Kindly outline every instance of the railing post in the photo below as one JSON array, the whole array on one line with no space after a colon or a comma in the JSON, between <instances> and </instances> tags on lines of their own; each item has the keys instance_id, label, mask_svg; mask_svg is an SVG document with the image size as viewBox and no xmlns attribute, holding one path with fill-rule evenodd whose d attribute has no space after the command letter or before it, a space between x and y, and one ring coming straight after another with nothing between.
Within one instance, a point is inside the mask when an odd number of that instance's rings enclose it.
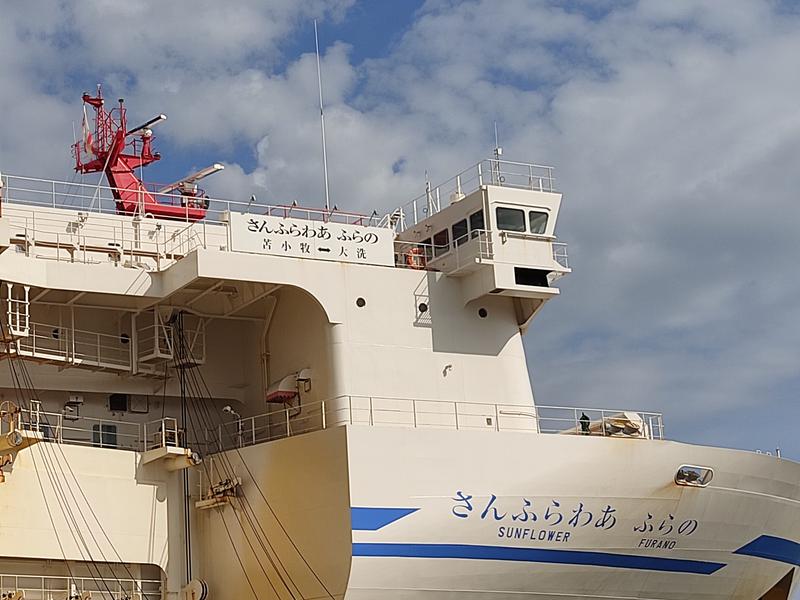
<instances>
[{"instance_id":1,"label":"railing post","mask_svg":"<svg viewBox=\"0 0 800 600\"><path fill-rule=\"evenodd\" d=\"M286 409L285 407L286 425L286 433L287 437L290 437L291 433L290 432L290 416L288 406Z\"/></svg>"},{"instance_id":2,"label":"railing post","mask_svg":"<svg viewBox=\"0 0 800 600\"><path fill-rule=\"evenodd\" d=\"M495 412L495 425L496 431L500 432L499 413L499 407L496 403L494 406Z\"/></svg>"},{"instance_id":3,"label":"railing post","mask_svg":"<svg viewBox=\"0 0 800 600\"><path fill-rule=\"evenodd\" d=\"M460 429L459 428L458 402L454 402L453 405L454 405L455 425L456 430Z\"/></svg>"},{"instance_id":4,"label":"railing post","mask_svg":"<svg viewBox=\"0 0 800 600\"><path fill-rule=\"evenodd\" d=\"M353 423L353 413L352 398L351 396L347 396L348 405L349 411L349 419L351 426Z\"/></svg>"},{"instance_id":5,"label":"railing post","mask_svg":"<svg viewBox=\"0 0 800 600\"><path fill-rule=\"evenodd\" d=\"M321 420L322 430L326 429L326 409L325 400L321 401Z\"/></svg>"},{"instance_id":6,"label":"railing post","mask_svg":"<svg viewBox=\"0 0 800 600\"><path fill-rule=\"evenodd\" d=\"M374 425L374 421L373 402L373 398L369 396L369 425L372 426Z\"/></svg>"},{"instance_id":7,"label":"railing post","mask_svg":"<svg viewBox=\"0 0 800 600\"><path fill-rule=\"evenodd\" d=\"M414 428L417 428L418 423L417 422L416 399L412 399L412 406L413 420L413 424Z\"/></svg>"},{"instance_id":8,"label":"railing post","mask_svg":"<svg viewBox=\"0 0 800 600\"><path fill-rule=\"evenodd\" d=\"M482 164L480 161L477 165L478 179L479 185L482 186L483 184Z\"/></svg>"}]
</instances>

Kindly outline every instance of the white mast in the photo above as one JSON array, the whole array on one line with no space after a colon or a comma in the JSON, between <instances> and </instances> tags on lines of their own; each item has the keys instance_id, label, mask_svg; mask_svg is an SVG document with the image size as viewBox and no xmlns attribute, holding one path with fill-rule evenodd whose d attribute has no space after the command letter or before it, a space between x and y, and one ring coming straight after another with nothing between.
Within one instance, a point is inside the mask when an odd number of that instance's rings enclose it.
<instances>
[{"instance_id":1,"label":"white mast","mask_svg":"<svg viewBox=\"0 0 800 600\"><path fill-rule=\"evenodd\" d=\"M324 177L325 203L325 209L330 211L330 204L327 159L325 133L323 101L321 74L320 58L317 27L317 19L314 20L315 43L318 78L319 100L321 127L322 150Z\"/></svg>"}]
</instances>

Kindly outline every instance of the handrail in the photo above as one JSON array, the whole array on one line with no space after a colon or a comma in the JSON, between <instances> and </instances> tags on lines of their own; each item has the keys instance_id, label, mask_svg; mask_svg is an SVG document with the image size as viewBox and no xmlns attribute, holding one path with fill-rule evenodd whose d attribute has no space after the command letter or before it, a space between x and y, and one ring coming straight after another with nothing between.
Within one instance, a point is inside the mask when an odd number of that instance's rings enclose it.
<instances>
[{"instance_id":1,"label":"handrail","mask_svg":"<svg viewBox=\"0 0 800 600\"><path fill-rule=\"evenodd\" d=\"M53 180L14 175L2 174L4 194L1 203L7 203L55 208L67 208L98 214L116 214L116 203L113 197L113 192L119 189L114 187ZM321 209L279 204L255 204L251 202L217 198L208 198L209 206L204 223L226 223L227 213L234 212L257 215L292 217L317 221L341 223L351 225L368 225L377 226L379 219L367 215L335 209ZM154 190L150 191L151 184L147 184L148 193L162 204L172 206L184 206L186 199L183 195L171 193L160 193ZM190 223L188 209L185 218L175 221Z\"/></svg>"},{"instance_id":2,"label":"handrail","mask_svg":"<svg viewBox=\"0 0 800 600\"><path fill-rule=\"evenodd\" d=\"M356 396L346 395L304 405L298 413L296 407L285 407L261 414L232 420L206 432L206 445L214 451L234 449L345 424L377 426L396 426L414 428L436 428L462 430L483 430L616 437L635 439L664 439L663 417L661 413L612 409L514 405L399 398Z\"/></svg>"},{"instance_id":3,"label":"handrail","mask_svg":"<svg viewBox=\"0 0 800 600\"><path fill-rule=\"evenodd\" d=\"M43 441L72 445L78 445L127 450L141 452L163 447L178 447L185 443L183 430L179 427L177 417L168 417L144 423L89 417L44 411L36 406L19 410L17 417L16 427L21 430L41 433Z\"/></svg>"},{"instance_id":4,"label":"handrail","mask_svg":"<svg viewBox=\"0 0 800 600\"><path fill-rule=\"evenodd\" d=\"M380 223L401 232L445 208L452 202L462 198L483 186L488 185L517 188L545 192L556 192L555 179L553 175L553 167L534 163L518 162L491 158L482 160L441 184L434 187L428 186L425 192L384 216ZM407 217L411 222L407 224Z\"/></svg>"},{"instance_id":5,"label":"handrail","mask_svg":"<svg viewBox=\"0 0 800 600\"><path fill-rule=\"evenodd\" d=\"M446 245L425 244L402 240L395 240L395 264L399 267L437 271L441 270L450 273L461 269L477 260L485 261L494 259L494 244L492 231L483 229L470 232ZM454 261L456 265L451 265L446 268L440 268L447 258Z\"/></svg>"},{"instance_id":6,"label":"handrail","mask_svg":"<svg viewBox=\"0 0 800 600\"><path fill-rule=\"evenodd\" d=\"M194 433L194 439L185 439L185 433L174 416L145 423L137 423L91 417L69 418L66 414L42 411L37 407L19 410L16 427L21 430L41 432L44 441L137 451L142 452L162 447L191 445L193 449L211 453L248 446L347 424L358 425L484 431L596 436L656 440L665 439L662 413L613 409L481 403L420 399L344 395L298 407L283 407L269 412L221 423L217 428Z\"/></svg>"},{"instance_id":7,"label":"handrail","mask_svg":"<svg viewBox=\"0 0 800 600\"><path fill-rule=\"evenodd\" d=\"M89 591L94 599L105 600L126 600L130 598L141 598L141 600L156 600L162 598L162 580L121 578L66 576L53 575L0 573L0 588L4 591L23 592L27 598L52 598L54 593L63 598L72 598Z\"/></svg>"}]
</instances>

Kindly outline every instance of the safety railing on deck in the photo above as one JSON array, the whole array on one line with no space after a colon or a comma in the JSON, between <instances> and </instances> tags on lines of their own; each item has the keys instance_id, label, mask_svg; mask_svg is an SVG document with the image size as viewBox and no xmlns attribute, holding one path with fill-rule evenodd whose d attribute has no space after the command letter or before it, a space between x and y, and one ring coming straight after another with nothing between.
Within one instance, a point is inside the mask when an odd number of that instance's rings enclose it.
<instances>
[{"instance_id":1,"label":"safety railing on deck","mask_svg":"<svg viewBox=\"0 0 800 600\"><path fill-rule=\"evenodd\" d=\"M101 185L58 181L3 174L3 204L58 208L67 208L87 213L116 214L116 205L113 195L114 188ZM239 201L215 198L207 198L209 205L204 221L208 223L226 223L226 213L233 212L340 223L352 225L377 225L378 218L336 209L331 210L307 208L287 205L267 205L244 201ZM183 220L189 222L190 212L186 197L173 193L159 193L154 185L147 185L149 194L159 203L170 206L181 206L186 208L186 214Z\"/></svg>"},{"instance_id":2,"label":"safety railing on deck","mask_svg":"<svg viewBox=\"0 0 800 600\"><path fill-rule=\"evenodd\" d=\"M89 577L68 577L64 576L9 574L0 573L0 590L10 598L13 592L22 592L24 600L44 600L85 598L84 594L90 594L91 600L128 600L132 599L149 600L158 600L162 598L160 580Z\"/></svg>"},{"instance_id":3,"label":"safety railing on deck","mask_svg":"<svg viewBox=\"0 0 800 600\"><path fill-rule=\"evenodd\" d=\"M62 262L75 262L88 263L104 261L119 264L130 264L149 258L157 268L162 268L196 248L207 246L207 232L204 223L191 224L179 223L154 226L134 219L118 219L88 220L89 213L79 210L65 214L57 214L38 211L31 206L12 203L3 207L3 215L9 222L12 243L25 253ZM73 208L68 206L59 206L55 208Z\"/></svg>"},{"instance_id":4,"label":"safety railing on deck","mask_svg":"<svg viewBox=\"0 0 800 600\"><path fill-rule=\"evenodd\" d=\"M384 217L381 223L400 232L438 212L453 202L461 199L484 185L491 185L546 192L555 192L555 180L553 174L553 167L538 164L494 159L485 159L443 183L434 187L429 186L424 193Z\"/></svg>"},{"instance_id":5,"label":"safety railing on deck","mask_svg":"<svg viewBox=\"0 0 800 600\"><path fill-rule=\"evenodd\" d=\"M665 439L662 413L624 410L483 403L359 396L341 396L328 400L291 407L282 407L266 413L222 423L213 429L192 432L192 439L187 440L176 419L169 416L146 424L78 416L76 407L61 413L44 412L34 403L33 408L23 409L17 413L17 429L40 432L43 441L138 451L170 446L191 447L205 454L247 446L316 431L343 424L460 430L509 431L549 434L597 436L637 439Z\"/></svg>"},{"instance_id":6,"label":"safety railing on deck","mask_svg":"<svg viewBox=\"0 0 800 600\"><path fill-rule=\"evenodd\" d=\"M559 242L552 242L553 258L558 264L566 269L570 268L569 265L568 246L567 243Z\"/></svg>"},{"instance_id":7,"label":"safety railing on deck","mask_svg":"<svg viewBox=\"0 0 800 600\"><path fill-rule=\"evenodd\" d=\"M582 435L639 439L664 439L663 417L661 413L621 410L546 406L532 406L356 396L342 396L337 398L297 407L277 409L267 413L228 422L206 432L206 444L211 451L228 450L284 438L343 424L465 430L510 431L571 435Z\"/></svg>"},{"instance_id":8,"label":"safety railing on deck","mask_svg":"<svg viewBox=\"0 0 800 600\"><path fill-rule=\"evenodd\" d=\"M494 245L492 232L487 230L474 230L469 234L455 240L449 245L438 245L408 242L399 240L395 242L395 264L399 267L416 269L439 270L450 273L460 270L481 260L490 260L494 258Z\"/></svg>"},{"instance_id":9,"label":"safety railing on deck","mask_svg":"<svg viewBox=\"0 0 800 600\"><path fill-rule=\"evenodd\" d=\"M80 416L80 406L67 405L63 413L43 411L34 403L34 407L20 409L16 418L16 427L20 430L41 433L41 440L62 444L77 445L142 452L162 447L181 446L184 441L183 431L179 428L177 419L168 417L145 423Z\"/></svg>"},{"instance_id":10,"label":"safety railing on deck","mask_svg":"<svg viewBox=\"0 0 800 600\"><path fill-rule=\"evenodd\" d=\"M60 326L56 324L29 323L28 336L20 337L10 345L10 351L21 356L27 356L41 360L114 370L130 370L132 362L132 351L129 343L125 343L122 337Z\"/></svg>"}]
</instances>

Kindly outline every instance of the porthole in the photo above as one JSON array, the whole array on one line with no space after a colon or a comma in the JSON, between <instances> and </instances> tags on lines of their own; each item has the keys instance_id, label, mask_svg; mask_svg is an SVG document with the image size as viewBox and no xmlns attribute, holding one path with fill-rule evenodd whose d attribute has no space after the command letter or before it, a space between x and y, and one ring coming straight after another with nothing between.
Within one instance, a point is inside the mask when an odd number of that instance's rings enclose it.
<instances>
[{"instance_id":1,"label":"porthole","mask_svg":"<svg viewBox=\"0 0 800 600\"><path fill-rule=\"evenodd\" d=\"M484 308L480 308L478 311L478 316L481 318L487 318L488 314L488 311Z\"/></svg>"},{"instance_id":2,"label":"porthole","mask_svg":"<svg viewBox=\"0 0 800 600\"><path fill-rule=\"evenodd\" d=\"M58 328L54 328L51 333L51 337L56 340L60 339L60 331Z\"/></svg>"},{"instance_id":3,"label":"porthole","mask_svg":"<svg viewBox=\"0 0 800 600\"><path fill-rule=\"evenodd\" d=\"M120 336L120 343L124 345L128 344L130 341L130 337L127 333L122 333Z\"/></svg>"},{"instance_id":4,"label":"porthole","mask_svg":"<svg viewBox=\"0 0 800 600\"><path fill-rule=\"evenodd\" d=\"M356 300L356 305L360 308L364 307L366 304L366 300L362 297L358 297Z\"/></svg>"},{"instance_id":5,"label":"porthole","mask_svg":"<svg viewBox=\"0 0 800 600\"><path fill-rule=\"evenodd\" d=\"M427 312L429 308L427 304L423 302L418 305L418 311L421 313L425 313Z\"/></svg>"}]
</instances>

